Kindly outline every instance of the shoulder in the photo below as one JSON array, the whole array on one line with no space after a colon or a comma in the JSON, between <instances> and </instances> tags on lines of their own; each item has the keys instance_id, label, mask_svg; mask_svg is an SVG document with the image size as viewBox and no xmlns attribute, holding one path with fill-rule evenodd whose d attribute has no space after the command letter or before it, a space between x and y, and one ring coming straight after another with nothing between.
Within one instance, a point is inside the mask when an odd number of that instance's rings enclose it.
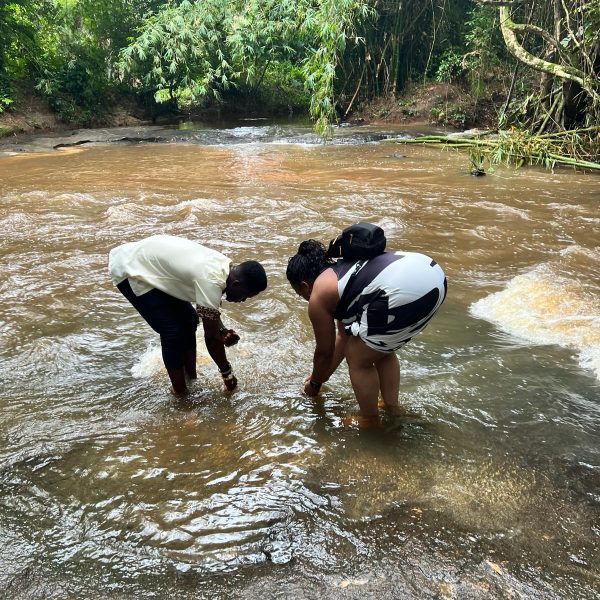
<instances>
[{"instance_id":1,"label":"shoulder","mask_svg":"<svg viewBox=\"0 0 600 600\"><path fill-rule=\"evenodd\" d=\"M197 270L207 273L215 272L219 276L228 274L232 264L232 260L218 251L193 241L183 240L183 242L187 246L181 246L181 250L185 250L183 255L188 263L190 269Z\"/></svg>"},{"instance_id":2,"label":"shoulder","mask_svg":"<svg viewBox=\"0 0 600 600\"><path fill-rule=\"evenodd\" d=\"M339 301L338 283L338 279L336 274L332 268L328 268L315 280L312 291L309 306L324 309L333 314Z\"/></svg>"},{"instance_id":3,"label":"shoulder","mask_svg":"<svg viewBox=\"0 0 600 600\"><path fill-rule=\"evenodd\" d=\"M313 292L323 293L327 294L329 292L333 289L337 292L338 279L337 275L334 270L330 267L323 271L317 278L314 283L313 288Z\"/></svg>"}]
</instances>

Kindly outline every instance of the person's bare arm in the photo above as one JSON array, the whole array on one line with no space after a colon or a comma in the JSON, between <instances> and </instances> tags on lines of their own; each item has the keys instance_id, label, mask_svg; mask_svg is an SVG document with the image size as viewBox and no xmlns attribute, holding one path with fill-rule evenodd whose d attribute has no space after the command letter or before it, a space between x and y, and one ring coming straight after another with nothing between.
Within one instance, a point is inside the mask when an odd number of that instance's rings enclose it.
<instances>
[{"instance_id":1,"label":"person's bare arm","mask_svg":"<svg viewBox=\"0 0 600 600\"><path fill-rule=\"evenodd\" d=\"M346 333L344 324L340 321L337 321L337 329L334 352L330 368L330 372L327 379L335 372L345 357L345 348L348 337Z\"/></svg>"},{"instance_id":2,"label":"person's bare arm","mask_svg":"<svg viewBox=\"0 0 600 600\"><path fill-rule=\"evenodd\" d=\"M318 277L314 284L309 303L309 315L313 328L316 344L313 359L313 370L305 385L305 392L309 395L315 395L318 391L318 387L309 385L311 381L316 384L320 384L327 380L333 371L333 363L337 360L336 349L336 333L333 315L339 299L337 288L337 277L332 269L328 269ZM341 362L341 358L335 366Z\"/></svg>"},{"instance_id":3,"label":"person's bare arm","mask_svg":"<svg viewBox=\"0 0 600 600\"><path fill-rule=\"evenodd\" d=\"M226 355L223 336L220 330L222 324L219 317L218 319L203 317L202 319L205 343L210 356L216 364L223 377L224 383L228 390L233 390L237 384L237 380L233 374L231 366Z\"/></svg>"}]
</instances>

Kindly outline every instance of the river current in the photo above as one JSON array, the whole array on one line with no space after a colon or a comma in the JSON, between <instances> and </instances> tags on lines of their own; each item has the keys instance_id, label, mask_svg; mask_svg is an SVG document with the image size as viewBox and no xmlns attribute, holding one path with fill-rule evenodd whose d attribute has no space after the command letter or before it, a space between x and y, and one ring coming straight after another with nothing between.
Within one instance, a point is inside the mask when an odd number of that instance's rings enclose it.
<instances>
[{"instance_id":1,"label":"river current","mask_svg":"<svg viewBox=\"0 0 600 600\"><path fill-rule=\"evenodd\" d=\"M600 179L574 171L500 168L484 177L470 177L466 155L395 142L412 131L371 127L340 128L330 143L322 144L306 126L258 121L220 127L148 128L89 132L4 146L0 161L0 594L1 598L290 598L599 598L600 589ZM448 275L449 297L425 331L400 351L401 399L411 416L383 419L381 429L367 430L343 427L341 419L358 408L343 364L315 402L299 393L312 359L313 337L305 306L284 279L287 259L307 237L327 242L345 226L362 219L384 227L390 249L419 251L435 257ZM199 332L198 380L185 406L171 396L156 335L112 285L107 274L107 254L113 246L157 233L185 236L223 252L233 260L260 259L270 279L267 291L242 305L223 302L223 320L242 336L229 355L240 383L234 394L226 394Z\"/></svg>"}]
</instances>

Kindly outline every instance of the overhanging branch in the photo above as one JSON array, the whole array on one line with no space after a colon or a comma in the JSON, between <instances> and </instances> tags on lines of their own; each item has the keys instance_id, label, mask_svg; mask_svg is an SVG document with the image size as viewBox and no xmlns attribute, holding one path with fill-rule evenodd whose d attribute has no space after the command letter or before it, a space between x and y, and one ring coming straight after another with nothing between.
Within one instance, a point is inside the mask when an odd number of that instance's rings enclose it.
<instances>
[{"instance_id":1,"label":"overhanging branch","mask_svg":"<svg viewBox=\"0 0 600 600\"><path fill-rule=\"evenodd\" d=\"M502 5L499 9L501 30L508 49L519 61L536 70L547 73L560 78L578 83L596 102L600 102L600 95L594 85L594 81L587 77L583 71L570 66L553 63L535 56L526 50L519 42L515 34L522 26L513 23L510 18L508 7Z\"/></svg>"},{"instance_id":2,"label":"overhanging branch","mask_svg":"<svg viewBox=\"0 0 600 600\"><path fill-rule=\"evenodd\" d=\"M538 35L556 49L559 50L560 46L557 40L545 30L535 25L529 24L522 24L512 23L511 30L522 33L529 32Z\"/></svg>"}]
</instances>

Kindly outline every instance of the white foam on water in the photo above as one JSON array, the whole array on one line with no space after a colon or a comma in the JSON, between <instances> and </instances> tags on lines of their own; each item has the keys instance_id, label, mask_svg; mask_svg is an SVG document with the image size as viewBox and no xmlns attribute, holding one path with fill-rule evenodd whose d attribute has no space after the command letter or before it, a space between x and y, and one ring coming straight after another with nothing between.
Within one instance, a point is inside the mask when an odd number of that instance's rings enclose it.
<instances>
[{"instance_id":1,"label":"white foam on water","mask_svg":"<svg viewBox=\"0 0 600 600\"><path fill-rule=\"evenodd\" d=\"M315 140L316 141L306 141L286 139L280 139L278 140L274 140L268 143L275 146L295 146L300 148L309 149L323 147L323 142Z\"/></svg>"},{"instance_id":2,"label":"white foam on water","mask_svg":"<svg viewBox=\"0 0 600 600\"><path fill-rule=\"evenodd\" d=\"M600 298L592 296L585 288L582 282L559 275L553 270L551 265L538 265L530 272L517 276L508 282L505 289L490 295L472 304L469 310L473 316L490 321L504 331L533 344L552 344L575 350L579 356L579 363L583 368L591 370L600 380Z\"/></svg>"},{"instance_id":3,"label":"white foam on water","mask_svg":"<svg viewBox=\"0 0 600 600\"><path fill-rule=\"evenodd\" d=\"M477 207L490 210L495 211L499 213L503 213L517 216L525 220L531 220L531 218L528 211L521 209L519 209L499 202L481 201L476 204Z\"/></svg>"},{"instance_id":4,"label":"white foam on water","mask_svg":"<svg viewBox=\"0 0 600 600\"><path fill-rule=\"evenodd\" d=\"M599 260L600 254L600 247L590 248L585 248L581 246L577 245L572 245L564 248L558 253L563 257L581 256L590 261L593 261L594 265Z\"/></svg>"},{"instance_id":5,"label":"white foam on water","mask_svg":"<svg viewBox=\"0 0 600 600\"><path fill-rule=\"evenodd\" d=\"M132 366L131 371L133 378L143 378L157 376L164 368L160 346L151 345L144 351L137 362Z\"/></svg>"},{"instance_id":6,"label":"white foam on water","mask_svg":"<svg viewBox=\"0 0 600 600\"><path fill-rule=\"evenodd\" d=\"M196 208L203 210L208 209L223 209L223 203L216 199L212 198L195 198L193 199L180 201L176 206L176 208L181 210L188 209L191 207Z\"/></svg>"},{"instance_id":7,"label":"white foam on water","mask_svg":"<svg viewBox=\"0 0 600 600\"><path fill-rule=\"evenodd\" d=\"M109 206L106 210L106 220L110 223L137 223L140 219L140 209L133 203L125 203Z\"/></svg>"},{"instance_id":8,"label":"white foam on water","mask_svg":"<svg viewBox=\"0 0 600 600\"><path fill-rule=\"evenodd\" d=\"M25 213L16 211L9 214L0 216L0 231L2 231L2 240L0 244L4 245L4 242L25 240L29 239L32 231L36 229L36 220Z\"/></svg>"},{"instance_id":9,"label":"white foam on water","mask_svg":"<svg viewBox=\"0 0 600 600\"><path fill-rule=\"evenodd\" d=\"M151 344L142 354L137 362L131 367L131 373L134 378L151 378L160 376L166 371L163 363L161 349L159 345ZM213 362L202 342L198 342L197 354L197 364L202 365Z\"/></svg>"}]
</instances>

